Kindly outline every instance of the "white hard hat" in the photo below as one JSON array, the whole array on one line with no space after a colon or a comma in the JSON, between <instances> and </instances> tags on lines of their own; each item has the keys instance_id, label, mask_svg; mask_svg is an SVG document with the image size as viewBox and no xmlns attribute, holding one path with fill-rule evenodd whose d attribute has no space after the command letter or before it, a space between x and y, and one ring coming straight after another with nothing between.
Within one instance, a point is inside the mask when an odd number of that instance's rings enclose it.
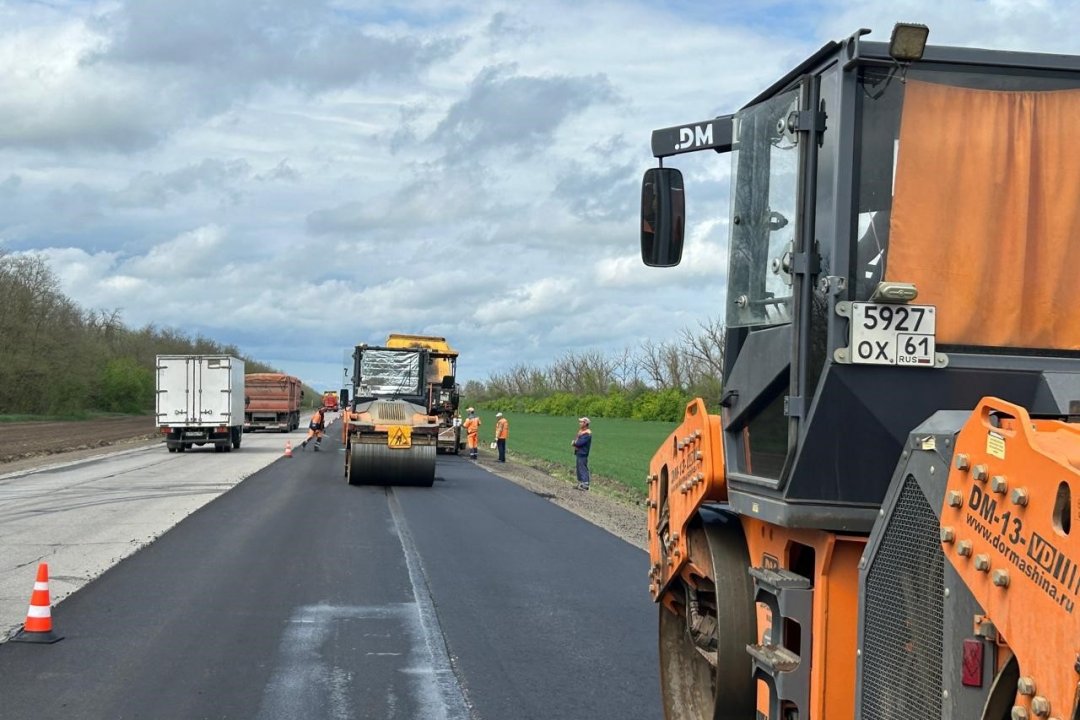
<instances>
[{"instance_id":1,"label":"white hard hat","mask_svg":"<svg viewBox=\"0 0 1080 720\"><path fill-rule=\"evenodd\" d=\"M590 419L587 417L581 417L580 419L579 417L579 422L588 425L590 424Z\"/></svg>"},{"instance_id":2,"label":"white hard hat","mask_svg":"<svg viewBox=\"0 0 1080 720\"><path fill-rule=\"evenodd\" d=\"M497 412L496 415L496 417L502 417L503 415L503 413L501 412Z\"/></svg>"}]
</instances>

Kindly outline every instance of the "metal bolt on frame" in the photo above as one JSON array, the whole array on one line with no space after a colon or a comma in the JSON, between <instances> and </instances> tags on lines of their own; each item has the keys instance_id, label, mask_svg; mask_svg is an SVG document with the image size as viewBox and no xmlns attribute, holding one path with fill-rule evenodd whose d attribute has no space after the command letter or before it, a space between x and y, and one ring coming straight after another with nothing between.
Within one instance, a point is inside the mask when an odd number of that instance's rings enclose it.
<instances>
[{"instance_id":1,"label":"metal bolt on frame","mask_svg":"<svg viewBox=\"0 0 1080 720\"><path fill-rule=\"evenodd\" d=\"M1051 709L1049 700L1045 697L1041 696L1035 696L1031 702L1031 711L1038 717L1048 717Z\"/></svg>"}]
</instances>

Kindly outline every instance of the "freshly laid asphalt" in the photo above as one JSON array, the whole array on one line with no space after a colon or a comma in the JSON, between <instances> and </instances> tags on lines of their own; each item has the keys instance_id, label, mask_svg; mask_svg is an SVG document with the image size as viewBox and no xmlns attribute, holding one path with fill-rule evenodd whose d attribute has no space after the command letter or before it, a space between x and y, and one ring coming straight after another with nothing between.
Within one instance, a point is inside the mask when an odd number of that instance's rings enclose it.
<instances>
[{"instance_id":1,"label":"freshly laid asphalt","mask_svg":"<svg viewBox=\"0 0 1080 720\"><path fill-rule=\"evenodd\" d=\"M385 718L511 720L563 718L593 720L660 717L656 648L656 610L645 591L646 558L642 551L516 485L492 475L462 457L439 457L434 488L351 487L345 482L339 441L328 437L323 452L298 452L257 472L53 608L54 629L66 639L52 645L0 644L0 718Z\"/></svg>"}]
</instances>

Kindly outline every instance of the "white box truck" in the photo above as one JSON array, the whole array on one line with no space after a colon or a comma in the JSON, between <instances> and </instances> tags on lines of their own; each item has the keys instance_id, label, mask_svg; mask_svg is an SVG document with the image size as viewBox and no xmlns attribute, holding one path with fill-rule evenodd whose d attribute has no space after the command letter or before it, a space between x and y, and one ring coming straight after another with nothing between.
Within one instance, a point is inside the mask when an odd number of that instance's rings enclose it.
<instances>
[{"instance_id":1,"label":"white box truck","mask_svg":"<svg viewBox=\"0 0 1080 720\"><path fill-rule=\"evenodd\" d=\"M245 414L245 361L226 355L158 355L156 365L156 423L164 437L169 452L182 452L196 445L213 444L215 452L228 452L240 448Z\"/></svg>"}]
</instances>

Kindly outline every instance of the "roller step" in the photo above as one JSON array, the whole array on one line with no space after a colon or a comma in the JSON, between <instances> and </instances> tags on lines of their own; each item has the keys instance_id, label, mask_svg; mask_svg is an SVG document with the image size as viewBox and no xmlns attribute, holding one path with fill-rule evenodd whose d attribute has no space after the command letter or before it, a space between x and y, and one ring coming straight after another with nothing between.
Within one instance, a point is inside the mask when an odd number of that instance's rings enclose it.
<instances>
[{"instance_id":1,"label":"roller step","mask_svg":"<svg viewBox=\"0 0 1080 720\"><path fill-rule=\"evenodd\" d=\"M808 654L812 646L813 583L811 579L786 569L759 567L753 567L748 570L754 581L756 602L768 606L771 617L771 637L776 643L746 645L746 649L752 660L754 678L765 683L769 692L769 714L766 720L781 720L781 708L794 709L802 718L809 708L809 654L805 659L788 648L797 647ZM784 637L790 630L797 628L798 637Z\"/></svg>"},{"instance_id":2,"label":"roller step","mask_svg":"<svg viewBox=\"0 0 1080 720\"><path fill-rule=\"evenodd\" d=\"M800 589L808 589L812 586L810 579L785 569L779 569L760 567L751 567L749 571L759 587L774 591L774 594L779 594L782 590L789 589L795 590Z\"/></svg>"},{"instance_id":3,"label":"roller step","mask_svg":"<svg viewBox=\"0 0 1080 720\"><path fill-rule=\"evenodd\" d=\"M754 659L759 667L774 676L779 673L790 672L796 669L801 662L801 658L791 651L781 646L771 645L752 644L746 646L747 651Z\"/></svg>"}]
</instances>

